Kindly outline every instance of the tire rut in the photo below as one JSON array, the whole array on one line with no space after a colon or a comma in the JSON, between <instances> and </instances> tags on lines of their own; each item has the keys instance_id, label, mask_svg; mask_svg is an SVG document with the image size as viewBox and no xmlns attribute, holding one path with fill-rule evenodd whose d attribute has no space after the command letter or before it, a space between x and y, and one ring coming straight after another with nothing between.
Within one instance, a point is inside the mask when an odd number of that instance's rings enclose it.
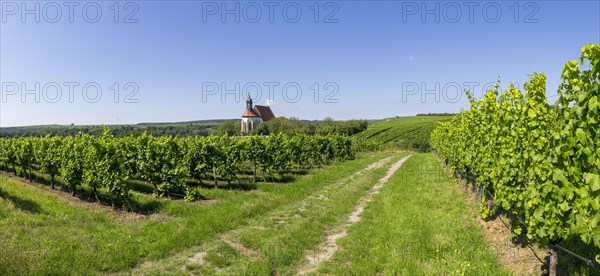
<instances>
[{"instance_id":1,"label":"tire rut","mask_svg":"<svg viewBox=\"0 0 600 276\"><path fill-rule=\"evenodd\" d=\"M262 222L266 221L277 222L276 225L282 227L293 219L298 218L310 207L323 208L319 203L330 200L327 195L343 187L356 178L373 170L381 168L385 166L391 161L394 156L389 156L374 162L359 170L350 175L328 184L312 192L303 199L295 202L282 208L272 210L266 215L260 218ZM250 223L228 231L218 235L216 241L197 246L199 250L186 254L181 269L186 270L186 265L212 266L211 262L205 258L217 247L214 242L222 242L236 251L240 252L246 259L255 260L261 255L259 251L244 246L235 238L244 231L263 231L268 229L265 226L250 222ZM149 267L161 260L148 262L142 267ZM215 267L216 272L220 271L219 267ZM171 259L176 256L164 258Z\"/></svg>"},{"instance_id":2,"label":"tire rut","mask_svg":"<svg viewBox=\"0 0 600 276\"><path fill-rule=\"evenodd\" d=\"M342 179L327 185L311 193L304 199L293 204L278 210L274 210L268 215L262 217L261 221L275 221L277 227L283 227L290 221L301 217L303 212L310 207L322 208L319 203L325 201L329 200L326 195L341 188L346 185L354 179L373 170L382 168L390 162L394 156L389 156L370 164L362 169ZM247 259L255 260L260 253L253 249L245 247L240 243L236 241L236 236L242 236L243 231L261 231L260 229L266 230L267 228L250 223L242 227L230 230L229 232L219 235L219 239L227 244L236 251L240 251Z\"/></svg>"},{"instance_id":3,"label":"tire rut","mask_svg":"<svg viewBox=\"0 0 600 276\"><path fill-rule=\"evenodd\" d=\"M348 228L361 220L361 216L368 203L372 201L373 196L379 193L380 190L389 179L397 170L401 168L402 164L413 155L409 155L394 163L388 170L385 176L380 179L372 188L367 195L363 196L358 202L354 211L349 215L346 223L342 225L338 232L327 236L325 243L318 246L316 255L313 251L305 256L308 261L308 264L298 269L297 273L302 275L316 271L321 263L330 259L338 249L337 240L347 235Z\"/></svg>"}]
</instances>

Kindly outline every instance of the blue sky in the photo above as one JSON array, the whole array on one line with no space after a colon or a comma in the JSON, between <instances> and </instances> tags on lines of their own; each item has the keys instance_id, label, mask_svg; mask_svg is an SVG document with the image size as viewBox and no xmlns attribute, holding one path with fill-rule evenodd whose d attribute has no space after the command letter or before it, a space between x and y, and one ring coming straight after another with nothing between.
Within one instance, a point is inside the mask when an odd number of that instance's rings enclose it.
<instances>
[{"instance_id":1,"label":"blue sky","mask_svg":"<svg viewBox=\"0 0 600 276\"><path fill-rule=\"evenodd\" d=\"M0 78L2 93L0 105L0 126L51 124L127 124L143 122L161 122L240 117L243 112L245 93L249 91L260 105L272 100L274 115L314 120L329 117L339 120L357 118L373 119L433 112L457 112L468 106L467 98L457 90L470 89L480 96L486 87L500 76L502 88L515 81L521 88L530 72L547 73L549 101L554 101L563 63L580 57L580 49L586 43L600 43L600 5L598 1L498 1L494 2L398 1L271 2L267 1L154 1L120 2L111 1L79 2L3 1L0 6Z\"/></svg>"}]
</instances>

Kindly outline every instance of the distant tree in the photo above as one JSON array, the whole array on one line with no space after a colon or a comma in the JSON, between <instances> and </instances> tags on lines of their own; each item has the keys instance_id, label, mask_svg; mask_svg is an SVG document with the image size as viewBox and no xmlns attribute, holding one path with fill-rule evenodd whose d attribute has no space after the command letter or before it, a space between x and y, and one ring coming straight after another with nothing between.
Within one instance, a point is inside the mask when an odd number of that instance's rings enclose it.
<instances>
[{"instance_id":1,"label":"distant tree","mask_svg":"<svg viewBox=\"0 0 600 276\"><path fill-rule=\"evenodd\" d=\"M326 117L321 123L317 125L316 129L316 133L319 134L323 135L336 133L336 126L335 122L332 118L328 117Z\"/></svg>"},{"instance_id":2,"label":"distant tree","mask_svg":"<svg viewBox=\"0 0 600 276\"><path fill-rule=\"evenodd\" d=\"M231 121L223 121L223 122L219 124L217 133L219 134L217 135L223 135L232 136L239 135L241 128L240 121L235 121L229 120Z\"/></svg>"},{"instance_id":3,"label":"distant tree","mask_svg":"<svg viewBox=\"0 0 600 276\"><path fill-rule=\"evenodd\" d=\"M286 122L286 130L284 133L289 135L300 134L306 134L310 135L315 134L315 129L314 125L308 123L303 121L296 117L290 117Z\"/></svg>"}]
</instances>

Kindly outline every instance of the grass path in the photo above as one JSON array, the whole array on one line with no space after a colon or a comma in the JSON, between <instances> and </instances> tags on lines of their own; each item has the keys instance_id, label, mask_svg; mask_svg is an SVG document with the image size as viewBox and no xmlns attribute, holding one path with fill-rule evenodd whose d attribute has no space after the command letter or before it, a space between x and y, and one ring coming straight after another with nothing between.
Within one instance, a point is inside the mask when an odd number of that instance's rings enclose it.
<instances>
[{"instance_id":1,"label":"grass path","mask_svg":"<svg viewBox=\"0 0 600 276\"><path fill-rule=\"evenodd\" d=\"M434 156L430 154L417 154L406 162L397 174L393 175L381 191L365 209L362 220L349 229L348 235L338 240L339 250L330 260L323 263L317 271L318 274L371 275L379 274L388 275L455 275L503 275L508 274L499 263L474 219L477 210L467 203L452 179L444 173Z\"/></svg>"},{"instance_id":2,"label":"grass path","mask_svg":"<svg viewBox=\"0 0 600 276\"><path fill-rule=\"evenodd\" d=\"M350 214L346 223L339 230L339 232L329 235L325 244L319 245L318 254L311 254L307 255L308 265L302 267L297 271L301 275L315 271L321 263L330 259L334 255L338 248L336 241L338 239L346 236L348 228L359 221L366 205L372 201L372 197L377 194L383 186L389 179L402 165L411 156L407 156L393 164L387 171L386 175L381 178L372 188L367 194L360 199L354 211Z\"/></svg>"},{"instance_id":3,"label":"grass path","mask_svg":"<svg viewBox=\"0 0 600 276\"><path fill-rule=\"evenodd\" d=\"M302 262L308 250L313 250L316 245L326 238L328 230L332 231L344 222L344 214L350 213L358 199L366 193L374 184L372 180L385 173L387 164L406 154L383 158L335 182L330 182L313 191L302 200L292 202L263 215L249 220L248 223L220 235L218 240L205 243L184 254L177 255L159 262L150 264L133 271L133 274L161 274L165 273L218 274L290 274L295 272L295 267Z\"/></svg>"},{"instance_id":4,"label":"grass path","mask_svg":"<svg viewBox=\"0 0 600 276\"><path fill-rule=\"evenodd\" d=\"M247 224L251 220L264 216L274 210L303 200L325 186L334 184L366 166L391 155L390 153L371 153L355 160L334 164L313 172L289 184L269 184L259 183L254 191L202 190L203 194L212 200L193 203L154 198L140 193L132 195L142 204L155 206L156 213L150 216L129 215L121 212L114 212L108 207L85 203L66 194L50 190L47 186L34 183L30 184L17 178L0 175L0 275L31 274L93 274L123 272L130 273L137 268L176 256L186 255L197 246L217 241L220 234Z\"/></svg>"}]
</instances>

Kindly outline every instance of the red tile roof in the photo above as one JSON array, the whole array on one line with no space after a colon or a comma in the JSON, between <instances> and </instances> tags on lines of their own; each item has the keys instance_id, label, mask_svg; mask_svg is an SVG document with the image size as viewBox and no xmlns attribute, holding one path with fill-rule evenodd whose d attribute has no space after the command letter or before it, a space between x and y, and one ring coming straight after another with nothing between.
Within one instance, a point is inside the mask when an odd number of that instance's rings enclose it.
<instances>
[{"instance_id":1,"label":"red tile roof","mask_svg":"<svg viewBox=\"0 0 600 276\"><path fill-rule=\"evenodd\" d=\"M254 110L257 113L262 117L263 121L267 121L270 120L275 117L272 111L269 106L265 106L255 105Z\"/></svg>"},{"instance_id":2,"label":"red tile roof","mask_svg":"<svg viewBox=\"0 0 600 276\"><path fill-rule=\"evenodd\" d=\"M243 117L261 117L261 115L260 115L256 112L254 110L246 109L242 116Z\"/></svg>"}]
</instances>

